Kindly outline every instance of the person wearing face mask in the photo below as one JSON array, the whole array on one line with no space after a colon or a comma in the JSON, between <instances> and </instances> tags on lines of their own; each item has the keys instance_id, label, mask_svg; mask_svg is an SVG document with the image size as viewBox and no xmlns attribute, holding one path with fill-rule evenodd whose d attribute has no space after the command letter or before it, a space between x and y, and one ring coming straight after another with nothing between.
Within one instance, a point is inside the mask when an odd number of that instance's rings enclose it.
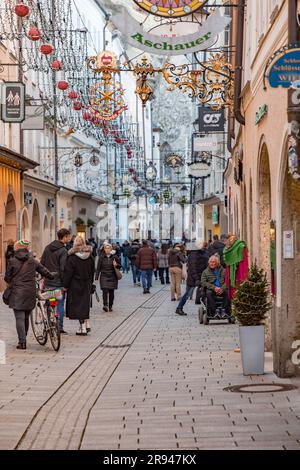
<instances>
[{"instance_id":1,"label":"person wearing face mask","mask_svg":"<svg viewBox=\"0 0 300 470\"><path fill-rule=\"evenodd\" d=\"M114 295L114 291L118 288L118 279L116 271L120 269L121 265L119 258L116 256L115 252L112 248L111 244L106 243L103 248L103 253L99 257L96 271L96 275L95 279L98 280L100 276L100 287L102 291L103 295L103 310L106 312L113 312Z\"/></svg>"},{"instance_id":2,"label":"person wearing face mask","mask_svg":"<svg viewBox=\"0 0 300 470\"><path fill-rule=\"evenodd\" d=\"M177 243L174 247L169 250L168 263L169 267L169 271L171 279L171 301L175 301L177 296L177 300L181 300L181 292L182 272L183 266L186 262L186 257L182 251L181 244Z\"/></svg>"}]
</instances>

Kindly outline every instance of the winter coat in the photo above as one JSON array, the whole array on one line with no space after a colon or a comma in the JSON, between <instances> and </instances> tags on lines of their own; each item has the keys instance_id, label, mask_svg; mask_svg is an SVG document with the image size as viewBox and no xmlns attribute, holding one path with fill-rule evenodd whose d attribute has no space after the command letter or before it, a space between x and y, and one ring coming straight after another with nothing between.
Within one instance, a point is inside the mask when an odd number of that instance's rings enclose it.
<instances>
[{"instance_id":1,"label":"winter coat","mask_svg":"<svg viewBox=\"0 0 300 470\"><path fill-rule=\"evenodd\" d=\"M132 243L131 248L130 246L129 258L131 262L132 265L136 265L136 260L138 251L140 250L141 246L139 243Z\"/></svg>"},{"instance_id":2,"label":"winter coat","mask_svg":"<svg viewBox=\"0 0 300 470\"><path fill-rule=\"evenodd\" d=\"M182 268L182 263L183 265L186 261L186 258L182 252L179 250L170 248L168 256L169 267L177 267Z\"/></svg>"},{"instance_id":3,"label":"winter coat","mask_svg":"<svg viewBox=\"0 0 300 470\"><path fill-rule=\"evenodd\" d=\"M103 255L99 256L96 273L96 280L98 280L100 274L100 285L101 289L111 289L116 290L118 287L118 281L113 264L114 259L117 263L117 268L118 270L121 266L119 258L115 255L111 254L108 256L105 254L101 254Z\"/></svg>"},{"instance_id":4,"label":"winter coat","mask_svg":"<svg viewBox=\"0 0 300 470\"><path fill-rule=\"evenodd\" d=\"M168 268L169 264L168 263L169 255L168 257L168 252L165 254L163 254L161 250L159 250L157 255L158 261L158 267L161 268Z\"/></svg>"},{"instance_id":5,"label":"winter coat","mask_svg":"<svg viewBox=\"0 0 300 470\"><path fill-rule=\"evenodd\" d=\"M136 264L139 269L143 271L144 270L156 270L157 268L157 256L155 250L149 246L144 246L138 251L136 259Z\"/></svg>"},{"instance_id":6,"label":"winter coat","mask_svg":"<svg viewBox=\"0 0 300 470\"><path fill-rule=\"evenodd\" d=\"M203 272L201 278L201 283L202 287L214 292L215 288L215 284L216 278L215 270L213 270L209 267L207 267ZM225 279L226 273L225 269L221 266L217 269L219 269L219 278L220 286L223 290L227 290L227 286L225 283Z\"/></svg>"},{"instance_id":7,"label":"winter coat","mask_svg":"<svg viewBox=\"0 0 300 470\"><path fill-rule=\"evenodd\" d=\"M31 254L25 249L16 252L14 257L9 260L8 267L4 279L7 284L9 284L12 290L9 299L9 307L16 310L25 310L29 311L34 309L36 304L36 271L46 278L53 279L54 277L43 265L33 258Z\"/></svg>"},{"instance_id":8,"label":"winter coat","mask_svg":"<svg viewBox=\"0 0 300 470\"><path fill-rule=\"evenodd\" d=\"M6 266L6 270L7 270L9 262L9 261L13 256L14 258L14 247L12 246L8 246L6 251L5 254Z\"/></svg>"},{"instance_id":9,"label":"winter coat","mask_svg":"<svg viewBox=\"0 0 300 470\"><path fill-rule=\"evenodd\" d=\"M192 287L196 287L201 280L201 276L203 271L207 268L208 262L208 256L205 251L200 249L200 250L191 251L188 257L187 264L187 274L188 272L187 281L187 286Z\"/></svg>"},{"instance_id":10,"label":"winter coat","mask_svg":"<svg viewBox=\"0 0 300 470\"><path fill-rule=\"evenodd\" d=\"M209 246L208 251L209 257L214 256L212 255L218 254L220 258L220 262L224 267L225 265L223 257L223 253L225 246L226 245L222 242L217 240L218 241L215 241Z\"/></svg>"},{"instance_id":11,"label":"winter coat","mask_svg":"<svg viewBox=\"0 0 300 470\"><path fill-rule=\"evenodd\" d=\"M80 252L78 248L72 248L69 252L63 275L63 287L67 289L66 312L66 316L71 319L82 320L89 319L90 306L91 302L91 293L94 276L94 271L95 261L92 255L92 246L86 246Z\"/></svg>"},{"instance_id":12,"label":"winter coat","mask_svg":"<svg viewBox=\"0 0 300 470\"><path fill-rule=\"evenodd\" d=\"M129 257L130 253L130 248L131 248L129 243L124 244L126 243L124 243L122 246L122 253L124 257Z\"/></svg>"},{"instance_id":13,"label":"winter coat","mask_svg":"<svg viewBox=\"0 0 300 470\"><path fill-rule=\"evenodd\" d=\"M45 285L50 288L54 287L58 288L63 286L64 271L68 255L67 249L63 243L57 240L55 240L46 247L44 251L41 259L41 263L49 270L53 272L58 272L53 281L47 281Z\"/></svg>"}]
</instances>

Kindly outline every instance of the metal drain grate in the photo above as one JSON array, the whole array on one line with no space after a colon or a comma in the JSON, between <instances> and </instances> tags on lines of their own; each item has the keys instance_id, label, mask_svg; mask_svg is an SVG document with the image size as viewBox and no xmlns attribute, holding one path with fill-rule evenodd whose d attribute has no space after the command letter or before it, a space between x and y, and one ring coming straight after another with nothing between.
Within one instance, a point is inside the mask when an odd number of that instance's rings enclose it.
<instances>
[{"instance_id":1,"label":"metal drain grate","mask_svg":"<svg viewBox=\"0 0 300 470\"><path fill-rule=\"evenodd\" d=\"M116 345L111 345L101 344L100 347L105 348L127 348L131 347L132 344Z\"/></svg>"},{"instance_id":2,"label":"metal drain grate","mask_svg":"<svg viewBox=\"0 0 300 470\"><path fill-rule=\"evenodd\" d=\"M273 393L289 391L297 389L298 387L290 384L270 383L264 383L260 384L252 384L236 385L227 387L222 390L232 392L239 393Z\"/></svg>"}]
</instances>

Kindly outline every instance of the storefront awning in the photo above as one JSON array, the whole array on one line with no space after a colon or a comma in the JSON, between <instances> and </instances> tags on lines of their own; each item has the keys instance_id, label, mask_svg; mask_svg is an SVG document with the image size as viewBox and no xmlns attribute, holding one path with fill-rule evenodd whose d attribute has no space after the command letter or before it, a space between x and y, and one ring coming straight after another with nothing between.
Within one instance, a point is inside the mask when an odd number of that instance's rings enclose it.
<instances>
[{"instance_id":1,"label":"storefront awning","mask_svg":"<svg viewBox=\"0 0 300 470\"><path fill-rule=\"evenodd\" d=\"M6 147L0 146L0 165L3 164L16 169L24 171L36 168L40 164Z\"/></svg>"}]
</instances>

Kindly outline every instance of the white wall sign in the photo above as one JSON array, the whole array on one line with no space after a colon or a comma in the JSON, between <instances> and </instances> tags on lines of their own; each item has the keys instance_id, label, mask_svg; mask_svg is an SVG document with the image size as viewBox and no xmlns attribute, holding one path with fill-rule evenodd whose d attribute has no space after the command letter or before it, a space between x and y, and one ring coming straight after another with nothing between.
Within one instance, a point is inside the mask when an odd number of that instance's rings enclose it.
<instances>
[{"instance_id":1,"label":"white wall sign","mask_svg":"<svg viewBox=\"0 0 300 470\"><path fill-rule=\"evenodd\" d=\"M197 32L193 34L177 37L163 37L160 35L148 33L141 24L136 21L124 8L122 13L118 14L112 18L112 22L117 29L125 36L127 42L134 47L153 54L164 55L170 56L196 52L201 50L205 50L211 47L216 43L218 35L230 24L231 20L229 17L222 16L219 9L209 16L209 17L202 26L200 26Z\"/></svg>"},{"instance_id":2,"label":"white wall sign","mask_svg":"<svg viewBox=\"0 0 300 470\"><path fill-rule=\"evenodd\" d=\"M283 234L283 258L286 259L294 259L294 235L293 231L284 231Z\"/></svg>"}]
</instances>

